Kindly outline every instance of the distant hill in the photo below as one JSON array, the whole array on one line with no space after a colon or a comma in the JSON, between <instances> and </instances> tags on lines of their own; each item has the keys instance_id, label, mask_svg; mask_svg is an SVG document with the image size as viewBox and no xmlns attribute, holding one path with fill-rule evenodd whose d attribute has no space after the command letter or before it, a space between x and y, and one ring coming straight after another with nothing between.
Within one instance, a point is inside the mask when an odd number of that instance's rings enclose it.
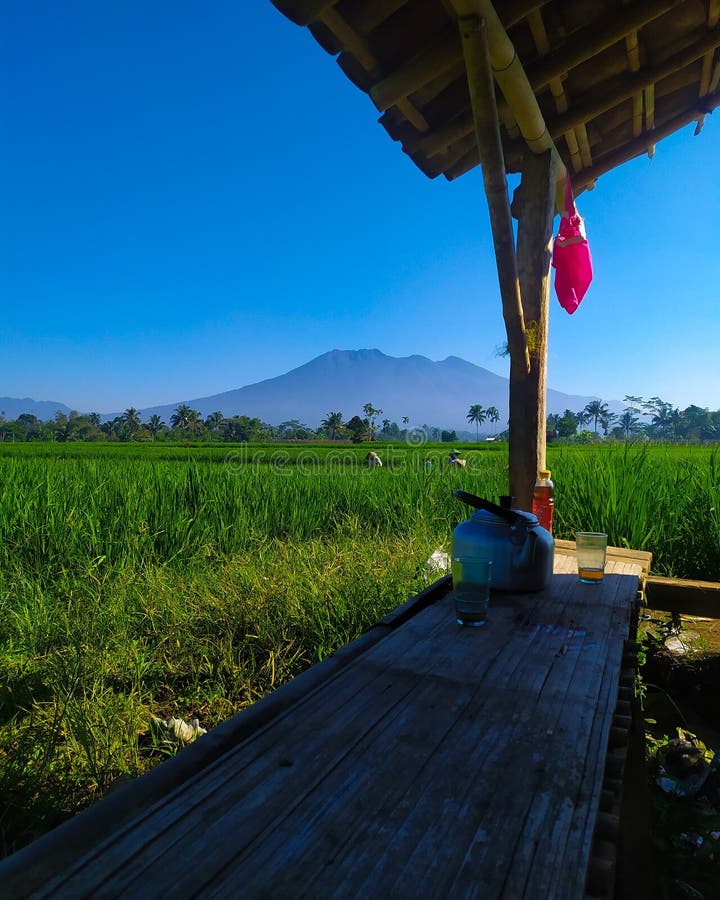
<instances>
[{"instance_id":1,"label":"distant hill","mask_svg":"<svg viewBox=\"0 0 720 900\"><path fill-rule=\"evenodd\" d=\"M62 403L53 401L36 401L30 398L23 399L6 397L0 397L0 412L6 420L14 420L24 413L35 415L40 421L54 420L56 412L60 411L67 415L71 412L71 408Z\"/></svg>"},{"instance_id":2,"label":"distant hill","mask_svg":"<svg viewBox=\"0 0 720 900\"><path fill-rule=\"evenodd\" d=\"M140 412L143 420L156 413L167 422L180 403L185 403L205 416L218 410L226 416L247 415L275 425L295 418L315 429L329 412L340 411L346 421L354 415L363 416L362 406L369 402L384 411L379 419L388 418L402 426L402 417L409 417L411 427L424 425L475 433L466 418L470 405L494 406L501 412L497 430L505 429L508 417L508 379L454 356L436 362L419 355L401 358L391 357L376 349L332 350L282 375L212 396L179 400L171 404L144 408ZM69 414L70 408L61 403L0 398L0 407L7 419L14 419L23 412L29 412L44 420L54 418L57 409ZM549 388L547 395L548 413L562 413L567 409L577 412L596 397L566 394ZM622 404L607 402L612 412L621 412ZM102 415L103 420L111 419L120 412ZM487 431L493 427L488 424L480 430Z\"/></svg>"},{"instance_id":3,"label":"distant hill","mask_svg":"<svg viewBox=\"0 0 720 900\"><path fill-rule=\"evenodd\" d=\"M412 426L428 425L455 430L468 430L467 413L471 404L480 403L483 407L496 406L500 413L499 430L506 427L508 416L508 379L454 356L436 362L419 355L402 358L391 357L375 349L332 350L282 375L240 388L211 396L181 401L205 415L218 410L226 416L239 415L255 416L272 425L295 418L312 427L317 427L330 411L340 411L346 420L357 414L363 417L362 406L368 402L383 410L382 417L401 424L402 417L408 417ZM548 389L548 413L563 413L567 408L577 412L596 397L572 395ZM156 413L168 421L179 403L142 409L143 418ZM612 411L620 411L620 404L609 404Z\"/></svg>"}]
</instances>

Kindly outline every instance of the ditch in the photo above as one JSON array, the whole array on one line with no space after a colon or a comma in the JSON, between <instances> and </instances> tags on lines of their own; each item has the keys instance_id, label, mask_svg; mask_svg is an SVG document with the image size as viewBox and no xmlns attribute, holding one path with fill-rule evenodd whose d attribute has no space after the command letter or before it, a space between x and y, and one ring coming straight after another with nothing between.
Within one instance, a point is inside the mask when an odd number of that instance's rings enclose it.
<instances>
[{"instance_id":1,"label":"ditch","mask_svg":"<svg viewBox=\"0 0 720 900\"><path fill-rule=\"evenodd\" d=\"M660 900L720 900L720 620L673 616L669 613L649 611L639 628L642 664L638 684L645 719L652 862Z\"/></svg>"}]
</instances>

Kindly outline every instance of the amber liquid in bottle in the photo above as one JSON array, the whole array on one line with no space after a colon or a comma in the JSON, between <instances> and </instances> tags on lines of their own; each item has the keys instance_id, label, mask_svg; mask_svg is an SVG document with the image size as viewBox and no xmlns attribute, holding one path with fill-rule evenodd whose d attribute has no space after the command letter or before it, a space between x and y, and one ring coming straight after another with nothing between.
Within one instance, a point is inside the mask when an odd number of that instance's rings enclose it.
<instances>
[{"instance_id":1,"label":"amber liquid in bottle","mask_svg":"<svg viewBox=\"0 0 720 900\"><path fill-rule=\"evenodd\" d=\"M539 478L534 489L532 507L532 511L538 519L540 525L551 533L554 507L554 490L552 481L548 478Z\"/></svg>"}]
</instances>

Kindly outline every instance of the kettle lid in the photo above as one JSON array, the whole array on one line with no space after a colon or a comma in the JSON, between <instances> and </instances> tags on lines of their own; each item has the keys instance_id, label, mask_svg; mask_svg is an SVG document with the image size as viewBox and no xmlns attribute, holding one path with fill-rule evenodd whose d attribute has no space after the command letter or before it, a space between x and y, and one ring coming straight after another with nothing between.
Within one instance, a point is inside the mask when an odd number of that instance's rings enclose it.
<instances>
[{"instance_id":1,"label":"kettle lid","mask_svg":"<svg viewBox=\"0 0 720 900\"><path fill-rule=\"evenodd\" d=\"M513 508L512 511L515 516L515 521L511 523L505 518L485 509L475 509L471 517L473 521L478 521L491 526L497 526L512 527L523 526L528 528L539 525L539 520L535 514L521 510Z\"/></svg>"},{"instance_id":2,"label":"kettle lid","mask_svg":"<svg viewBox=\"0 0 720 900\"><path fill-rule=\"evenodd\" d=\"M477 511L487 514L482 518L490 524L497 524L501 522L515 526L522 525L529 527L539 524L536 515L517 509L510 509L496 504L459 489L454 492L456 497L471 506ZM471 518L476 519L477 512Z\"/></svg>"}]
</instances>

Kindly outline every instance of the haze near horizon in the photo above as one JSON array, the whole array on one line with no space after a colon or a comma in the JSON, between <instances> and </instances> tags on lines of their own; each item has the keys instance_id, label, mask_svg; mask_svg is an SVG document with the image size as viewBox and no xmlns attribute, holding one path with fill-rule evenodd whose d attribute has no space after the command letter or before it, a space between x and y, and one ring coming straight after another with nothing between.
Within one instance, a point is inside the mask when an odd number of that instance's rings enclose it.
<instances>
[{"instance_id":1,"label":"haze near horizon","mask_svg":"<svg viewBox=\"0 0 720 900\"><path fill-rule=\"evenodd\" d=\"M83 0L63 9L47 0L31 0L18 6L0 1L0 113L7 138L0 146L0 188L6 201L0 241L0 288L3 298L0 395L56 400L85 412L147 407L224 392L282 374L335 347L376 347L390 356L423 355L434 361L454 355L506 377L509 364L497 354L505 336L481 173L477 169L453 183L425 178L379 126L375 109L306 32L286 21L267 0L246 9L224 0L207 7L190 0L110 7ZM720 282L715 261L720 240L720 190L713 176L720 153L719 124L708 115L702 134L693 139L692 125L657 145L654 158L641 157L600 178L595 189L578 197L594 259L595 279L578 312L570 318L552 297L547 384L558 391L620 399L626 394L658 396L677 406L720 407L720 371L713 351L720 341Z\"/></svg>"}]
</instances>

